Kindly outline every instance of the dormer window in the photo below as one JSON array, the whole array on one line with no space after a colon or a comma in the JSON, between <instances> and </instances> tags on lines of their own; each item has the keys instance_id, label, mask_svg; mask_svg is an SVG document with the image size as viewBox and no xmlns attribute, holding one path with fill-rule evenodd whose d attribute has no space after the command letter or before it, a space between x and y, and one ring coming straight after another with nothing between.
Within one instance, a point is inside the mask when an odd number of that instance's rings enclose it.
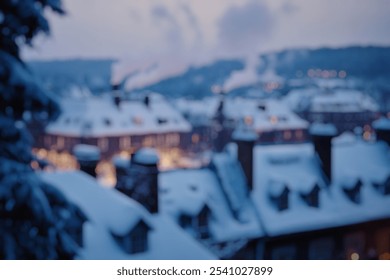
<instances>
[{"instance_id":1,"label":"dormer window","mask_svg":"<svg viewBox=\"0 0 390 280\"><path fill-rule=\"evenodd\" d=\"M209 223L211 212L208 206L204 205L198 214L194 216L192 216L188 214L182 213L179 218L179 223L181 227L185 229L189 229L190 231L195 232L196 237L201 239L205 239L210 237Z\"/></svg>"},{"instance_id":2,"label":"dormer window","mask_svg":"<svg viewBox=\"0 0 390 280\"><path fill-rule=\"evenodd\" d=\"M390 195L390 176L388 176L386 180L384 182L378 183L373 183L374 188L383 195Z\"/></svg>"},{"instance_id":3,"label":"dormer window","mask_svg":"<svg viewBox=\"0 0 390 280\"><path fill-rule=\"evenodd\" d=\"M271 202L275 207L278 211L283 211L287 209L288 209L289 205L289 199L288 199L290 191L287 185L284 184L279 182L274 182L270 184L269 189L269 198Z\"/></svg>"},{"instance_id":4,"label":"dormer window","mask_svg":"<svg viewBox=\"0 0 390 280\"><path fill-rule=\"evenodd\" d=\"M114 232L112 233L119 246L127 253L130 254L142 253L148 250L148 237L151 227L146 223L142 220L140 220L129 232L120 234Z\"/></svg>"},{"instance_id":5,"label":"dormer window","mask_svg":"<svg viewBox=\"0 0 390 280\"><path fill-rule=\"evenodd\" d=\"M105 126L111 126L112 123L110 119L108 118L104 118L103 122Z\"/></svg>"},{"instance_id":6,"label":"dormer window","mask_svg":"<svg viewBox=\"0 0 390 280\"><path fill-rule=\"evenodd\" d=\"M301 192L300 195L304 202L309 206L318 208L319 206L319 197L320 187L316 184L307 192Z\"/></svg>"},{"instance_id":7,"label":"dormer window","mask_svg":"<svg viewBox=\"0 0 390 280\"><path fill-rule=\"evenodd\" d=\"M358 180L355 181L357 182L350 184L346 184L343 186L343 190L347 197L353 202L357 204L361 202L361 188L363 184L362 183L360 179Z\"/></svg>"},{"instance_id":8,"label":"dormer window","mask_svg":"<svg viewBox=\"0 0 390 280\"><path fill-rule=\"evenodd\" d=\"M165 118L158 118L157 121L158 124L161 125L168 123L168 120Z\"/></svg>"}]
</instances>

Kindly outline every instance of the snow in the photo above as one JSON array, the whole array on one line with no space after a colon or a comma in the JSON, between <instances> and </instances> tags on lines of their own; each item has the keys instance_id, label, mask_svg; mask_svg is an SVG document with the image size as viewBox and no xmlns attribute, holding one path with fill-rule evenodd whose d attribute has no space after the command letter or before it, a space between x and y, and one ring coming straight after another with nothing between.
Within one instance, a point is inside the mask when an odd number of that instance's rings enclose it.
<instances>
[{"instance_id":1,"label":"snow","mask_svg":"<svg viewBox=\"0 0 390 280\"><path fill-rule=\"evenodd\" d=\"M160 189L159 200L161 212L170 216L176 220L182 212L192 215L197 215L204 205L208 206L211 212L210 228L212 240L217 242L232 241L243 239L249 239L259 237L263 235L262 229L257 219L254 207L250 201L249 197L246 198L238 213L239 219L235 218L216 175L211 169L190 169L161 173L159 179Z\"/></svg>"},{"instance_id":2,"label":"snow","mask_svg":"<svg viewBox=\"0 0 390 280\"><path fill-rule=\"evenodd\" d=\"M40 176L47 182L53 185L63 192L68 198L79 206L89 219L84 229L85 246L81 249L80 256L81 259L152 259L156 260L163 259L215 259L215 257L199 244L184 232L166 216L161 214L152 215L138 203L113 189L107 189L102 187L93 179L81 172L58 172L54 173L41 173ZM149 247L148 251L142 253L131 255L125 253L119 246L110 233L112 231L124 233L130 229L133 225L137 224L141 219L152 228L149 234Z\"/></svg>"},{"instance_id":3,"label":"snow","mask_svg":"<svg viewBox=\"0 0 390 280\"><path fill-rule=\"evenodd\" d=\"M265 100L249 99L251 98L234 97L236 98L225 98L223 112L226 118L238 122L247 117L253 118L253 129L257 132L290 129L307 129L308 123L300 118L294 113L283 103L273 99ZM198 124L205 125L209 124L215 115L220 102L220 97L211 97L200 100L194 100L180 99L175 102L175 106L184 114L189 116L189 119L192 124Z\"/></svg>"},{"instance_id":4,"label":"snow","mask_svg":"<svg viewBox=\"0 0 390 280\"><path fill-rule=\"evenodd\" d=\"M316 123L312 124L309 130L310 132L310 134L320 136L336 136L337 134L337 128L332 124L331 124Z\"/></svg>"},{"instance_id":5,"label":"snow","mask_svg":"<svg viewBox=\"0 0 390 280\"><path fill-rule=\"evenodd\" d=\"M229 154L225 153L214 154L211 161L212 165L215 169L216 174L223 190L227 197L228 202L233 211L238 212L245 204L248 198L248 193L249 189L246 182L246 178L240 163L233 157Z\"/></svg>"},{"instance_id":6,"label":"snow","mask_svg":"<svg viewBox=\"0 0 390 280\"><path fill-rule=\"evenodd\" d=\"M388 147L383 143L376 143L364 142L358 138L347 144L335 137L332 153L333 157L332 166L333 180L328 188L324 182L319 164L316 159L312 144L279 145L267 146L259 146L255 148L255 184L252 196L267 235L275 236L349 225L390 217L390 196L382 195L373 187L373 183L379 181L384 182L390 175L390 156ZM268 197L269 189L274 185L269 183L276 180L280 188L273 190L279 193L282 183L290 188L289 199L289 209L280 212L272 205ZM311 190L317 183L320 188L318 208L310 207L303 202L300 194ZM360 179L362 183L361 194L362 200L358 204L351 201L344 192L345 188L352 187ZM281 156L286 158L286 154L291 154L291 160L273 160Z\"/></svg>"},{"instance_id":7,"label":"snow","mask_svg":"<svg viewBox=\"0 0 390 280\"><path fill-rule=\"evenodd\" d=\"M306 88L291 91L284 99L284 103L288 105L293 111L303 111L308 110L314 112L333 112L337 113L364 112L366 111L375 112L379 110L378 104L369 96L359 91L351 89L334 89L330 92L317 88Z\"/></svg>"},{"instance_id":8,"label":"snow","mask_svg":"<svg viewBox=\"0 0 390 280\"><path fill-rule=\"evenodd\" d=\"M135 162L141 164L150 165L157 164L159 160L159 158L158 154L156 150L151 148L142 148L135 154L133 159L134 161Z\"/></svg>"},{"instance_id":9,"label":"snow","mask_svg":"<svg viewBox=\"0 0 390 280\"><path fill-rule=\"evenodd\" d=\"M61 100L62 114L56 121L47 126L46 133L50 134L74 137L103 137L114 136L141 135L157 133L191 132L191 125L184 119L180 113L176 110L160 95L155 93L149 95L150 105L146 106L142 100L121 101L119 108L115 105L111 96L107 95L100 97L70 98Z\"/></svg>"},{"instance_id":10,"label":"snow","mask_svg":"<svg viewBox=\"0 0 390 280\"><path fill-rule=\"evenodd\" d=\"M246 129L242 128L234 131L232 135L232 139L236 141L241 141L254 142L258 139L258 135L252 130L248 128Z\"/></svg>"},{"instance_id":11,"label":"snow","mask_svg":"<svg viewBox=\"0 0 390 280\"><path fill-rule=\"evenodd\" d=\"M73 151L74 155L78 158L76 159L85 161L89 160L92 161L96 161L100 160L100 150L98 147L90 145L83 144L79 144L74 147Z\"/></svg>"}]
</instances>

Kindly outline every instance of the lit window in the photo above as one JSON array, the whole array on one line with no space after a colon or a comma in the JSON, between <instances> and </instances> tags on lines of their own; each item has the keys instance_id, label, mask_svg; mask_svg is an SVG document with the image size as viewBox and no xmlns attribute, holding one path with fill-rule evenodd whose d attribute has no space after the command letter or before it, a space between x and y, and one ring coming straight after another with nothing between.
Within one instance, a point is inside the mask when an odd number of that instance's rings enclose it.
<instances>
[{"instance_id":1,"label":"lit window","mask_svg":"<svg viewBox=\"0 0 390 280\"><path fill-rule=\"evenodd\" d=\"M98 146L103 152L108 150L109 143L107 138L100 138L102 139L98 139Z\"/></svg>"},{"instance_id":2,"label":"lit window","mask_svg":"<svg viewBox=\"0 0 390 280\"><path fill-rule=\"evenodd\" d=\"M143 123L143 119L140 117L135 116L135 117L132 118L132 120L133 124L140 125L144 124Z\"/></svg>"},{"instance_id":3,"label":"lit window","mask_svg":"<svg viewBox=\"0 0 390 280\"><path fill-rule=\"evenodd\" d=\"M63 137L57 137L57 148L59 149L63 149L65 144L65 141Z\"/></svg>"},{"instance_id":4,"label":"lit window","mask_svg":"<svg viewBox=\"0 0 390 280\"><path fill-rule=\"evenodd\" d=\"M304 139L303 138L303 131L301 130L297 130L295 133L296 138L300 140Z\"/></svg>"},{"instance_id":5,"label":"lit window","mask_svg":"<svg viewBox=\"0 0 390 280\"><path fill-rule=\"evenodd\" d=\"M127 149L131 147L131 137L127 136L128 137L124 137L120 138L120 149L123 150Z\"/></svg>"},{"instance_id":6,"label":"lit window","mask_svg":"<svg viewBox=\"0 0 390 280\"><path fill-rule=\"evenodd\" d=\"M200 134L193 134L192 137L192 142L193 144L197 144L198 143L200 138L199 135Z\"/></svg>"},{"instance_id":7,"label":"lit window","mask_svg":"<svg viewBox=\"0 0 390 280\"><path fill-rule=\"evenodd\" d=\"M278 123L278 117L276 116L271 116L270 119L271 124L275 125L276 124Z\"/></svg>"},{"instance_id":8,"label":"lit window","mask_svg":"<svg viewBox=\"0 0 390 280\"><path fill-rule=\"evenodd\" d=\"M283 136L285 140L291 140L292 136L292 135L291 131L284 131Z\"/></svg>"},{"instance_id":9,"label":"lit window","mask_svg":"<svg viewBox=\"0 0 390 280\"><path fill-rule=\"evenodd\" d=\"M249 126L252 125L253 125L253 118L250 116L245 116L244 120L245 124Z\"/></svg>"}]
</instances>

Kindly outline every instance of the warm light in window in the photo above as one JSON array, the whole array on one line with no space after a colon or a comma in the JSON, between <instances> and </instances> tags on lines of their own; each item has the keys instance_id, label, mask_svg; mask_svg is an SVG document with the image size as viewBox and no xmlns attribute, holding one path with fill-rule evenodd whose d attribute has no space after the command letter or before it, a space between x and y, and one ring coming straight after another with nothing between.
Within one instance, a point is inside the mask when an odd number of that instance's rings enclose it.
<instances>
[{"instance_id":1,"label":"warm light in window","mask_svg":"<svg viewBox=\"0 0 390 280\"><path fill-rule=\"evenodd\" d=\"M303 131L301 130L297 130L295 133L297 139L301 139L299 140L303 139Z\"/></svg>"},{"instance_id":2,"label":"warm light in window","mask_svg":"<svg viewBox=\"0 0 390 280\"><path fill-rule=\"evenodd\" d=\"M284 131L283 136L285 140L290 140L292 136L292 135L291 131Z\"/></svg>"},{"instance_id":3,"label":"warm light in window","mask_svg":"<svg viewBox=\"0 0 390 280\"><path fill-rule=\"evenodd\" d=\"M369 141L371 137L371 133L369 131L365 131L363 135L364 140L368 141L368 139Z\"/></svg>"},{"instance_id":4,"label":"warm light in window","mask_svg":"<svg viewBox=\"0 0 390 280\"><path fill-rule=\"evenodd\" d=\"M249 126L253 124L253 118L250 116L245 116L244 120L245 124Z\"/></svg>"},{"instance_id":5,"label":"warm light in window","mask_svg":"<svg viewBox=\"0 0 390 280\"><path fill-rule=\"evenodd\" d=\"M36 161L32 161L31 163L31 167L35 170L39 169L39 163Z\"/></svg>"},{"instance_id":6,"label":"warm light in window","mask_svg":"<svg viewBox=\"0 0 390 280\"><path fill-rule=\"evenodd\" d=\"M343 70L339 72L339 78L343 78L342 79L346 78L347 74L345 70L344 72Z\"/></svg>"},{"instance_id":7,"label":"warm light in window","mask_svg":"<svg viewBox=\"0 0 390 280\"><path fill-rule=\"evenodd\" d=\"M132 122L137 125L142 125L143 123L143 119L140 117L135 116L135 117L132 118Z\"/></svg>"},{"instance_id":8,"label":"warm light in window","mask_svg":"<svg viewBox=\"0 0 390 280\"><path fill-rule=\"evenodd\" d=\"M192 143L197 144L198 143L200 139L198 138L200 138L198 134L193 134L192 137Z\"/></svg>"},{"instance_id":9,"label":"warm light in window","mask_svg":"<svg viewBox=\"0 0 390 280\"><path fill-rule=\"evenodd\" d=\"M359 260L360 257L358 253L352 253L351 256L351 260Z\"/></svg>"},{"instance_id":10,"label":"warm light in window","mask_svg":"<svg viewBox=\"0 0 390 280\"><path fill-rule=\"evenodd\" d=\"M278 122L278 117L276 116L271 116L270 120L271 124L277 124Z\"/></svg>"}]
</instances>

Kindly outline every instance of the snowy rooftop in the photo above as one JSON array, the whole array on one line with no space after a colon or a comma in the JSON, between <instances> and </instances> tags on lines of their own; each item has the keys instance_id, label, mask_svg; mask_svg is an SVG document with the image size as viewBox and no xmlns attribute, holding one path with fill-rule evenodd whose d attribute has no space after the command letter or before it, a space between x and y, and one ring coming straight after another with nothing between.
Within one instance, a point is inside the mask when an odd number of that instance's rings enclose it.
<instances>
[{"instance_id":1,"label":"snowy rooftop","mask_svg":"<svg viewBox=\"0 0 390 280\"><path fill-rule=\"evenodd\" d=\"M48 125L46 132L50 134L78 137L100 137L130 135L142 135L156 133L187 132L191 130L191 126L182 116L179 112L175 109L160 95L155 93L149 95L149 107L141 100L122 101L118 108L114 103L112 96L95 97L91 96L83 98L70 98L61 100L62 114L56 121Z\"/></svg>"},{"instance_id":2,"label":"snowy rooftop","mask_svg":"<svg viewBox=\"0 0 390 280\"><path fill-rule=\"evenodd\" d=\"M316 88L310 88L308 89L300 89L291 91L284 100L287 105L293 110L296 111L309 110L315 112L354 112L371 111L375 112L379 110L378 104L369 96L359 91L350 89L336 89L331 92L326 91Z\"/></svg>"},{"instance_id":3,"label":"snowy rooftop","mask_svg":"<svg viewBox=\"0 0 390 280\"><path fill-rule=\"evenodd\" d=\"M215 173L209 169L200 169L192 170L179 170L160 174L159 180L160 186L160 201L161 211L170 215L177 220L180 214L196 215L206 204L211 211L211 216L210 227L212 239L217 242L232 241L243 239L247 239L262 236L263 232L256 216L254 208L248 195L238 213L238 220L234 217L229 204Z\"/></svg>"},{"instance_id":4,"label":"snowy rooftop","mask_svg":"<svg viewBox=\"0 0 390 280\"><path fill-rule=\"evenodd\" d=\"M79 144L75 146L73 150L74 155L80 160L100 160L100 152L99 148L95 146L82 144Z\"/></svg>"},{"instance_id":5,"label":"snowy rooftop","mask_svg":"<svg viewBox=\"0 0 390 280\"><path fill-rule=\"evenodd\" d=\"M274 236L341 226L390 217L390 196L382 194L373 187L373 183L383 183L390 175L390 159L389 148L383 143L368 143L356 138L353 141L353 135L347 134L333 140L333 162L332 169L334 178L329 188L325 185L321 171L315 155L312 144L261 146L255 148L255 188L252 197L263 222L267 235ZM286 185L290 190L289 199L289 208L280 212L271 202L269 198L270 188L276 187L280 189L282 185ZM342 189L348 188L360 179L363 185L361 191L362 199L360 203L354 203L346 195ZM314 188L316 184L320 187L318 208L308 206L299 194L306 193Z\"/></svg>"},{"instance_id":6,"label":"snowy rooftop","mask_svg":"<svg viewBox=\"0 0 390 280\"><path fill-rule=\"evenodd\" d=\"M81 259L198 259L214 259L216 258L175 224L171 219L164 215L151 215L141 206L133 200L112 189L106 189L102 187L91 177L81 172L70 172L66 173L42 173L41 175L44 180L61 190L69 199L75 203L82 209L89 219L84 228L85 247L81 249L80 256ZM143 253L131 255L127 254L121 249L109 232L123 233L128 231L141 220L145 222L151 229L149 236L149 250Z\"/></svg>"},{"instance_id":7,"label":"snowy rooftop","mask_svg":"<svg viewBox=\"0 0 390 280\"><path fill-rule=\"evenodd\" d=\"M253 123L253 128L257 131L267 131L287 129L307 129L308 123L300 118L282 103L277 100L270 99L266 100L260 100L237 97L235 98L225 98L223 111L226 118L232 120L239 121L249 117ZM207 124L215 115L220 102L220 97L210 97L200 100L195 100L179 99L175 104L176 106L183 114L188 115L191 122L197 124Z\"/></svg>"}]
</instances>

